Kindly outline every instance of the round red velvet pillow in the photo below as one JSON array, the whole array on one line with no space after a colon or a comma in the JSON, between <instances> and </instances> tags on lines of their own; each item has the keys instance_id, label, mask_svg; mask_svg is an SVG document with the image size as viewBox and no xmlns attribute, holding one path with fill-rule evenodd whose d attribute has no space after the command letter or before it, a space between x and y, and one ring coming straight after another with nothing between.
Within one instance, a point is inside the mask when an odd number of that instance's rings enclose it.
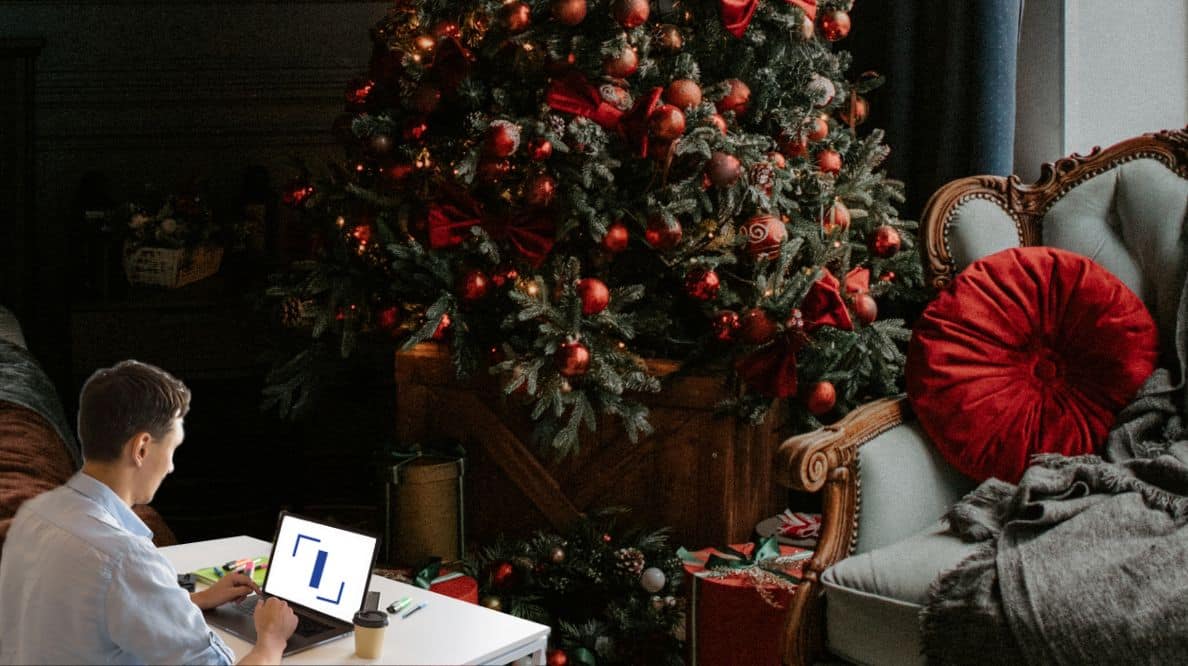
<instances>
[{"instance_id":1,"label":"round red velvet pillow","mask_svg":"<svg viewBox=\"0 0 1188 666\"><path fill-rule=\"evenodd\" d=\"M1116 277L1084 256L1046 246L1005 250L970 264L927 308L913 330L906 369L907 393L921 424L946 461L977 482L992 477L1017 483L1034 453L1091 454L1103 443L1119 409L1129 402L1154 367L1158 351L1157 329L1143 302Z\"/></svg>"}]
</instances>

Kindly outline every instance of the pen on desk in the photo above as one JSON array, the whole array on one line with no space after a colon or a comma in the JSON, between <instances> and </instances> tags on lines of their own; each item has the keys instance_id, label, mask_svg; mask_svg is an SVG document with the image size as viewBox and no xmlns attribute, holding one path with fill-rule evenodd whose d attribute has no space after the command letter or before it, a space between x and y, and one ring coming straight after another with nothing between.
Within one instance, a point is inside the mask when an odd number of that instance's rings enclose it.
<instances>
[{"instance_id":1,"label":"pen on desk","mask_svg":"<svg viewBox=\"0 0 1188 666\"><path fill-rule=\"evenodd\" d=\"M428 603L423 601L402 615L402 619L406 619L416 612L425 607Z\"/></svg>"}]
</instances>

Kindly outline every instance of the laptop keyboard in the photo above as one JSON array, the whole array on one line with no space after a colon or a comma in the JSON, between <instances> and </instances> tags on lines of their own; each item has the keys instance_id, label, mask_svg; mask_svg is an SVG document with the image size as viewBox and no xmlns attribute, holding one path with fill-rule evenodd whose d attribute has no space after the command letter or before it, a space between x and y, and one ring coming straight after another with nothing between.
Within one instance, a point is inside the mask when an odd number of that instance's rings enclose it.
<instances>
[{"instance_id":1,"label":"laptop keyboard","mask_svg":"<svg viewBox=\"0 0 1188 666\"><path fill-rule=\"evenodd\" d=\"M317 620L305 616L297 612L298 624L294 634L304 637L309 637L327 631L333 627ZM249 615L253 614L255 607L259 601L259 596L252 595L237 604L238 608L243 612Z\"/></svg>"}]
</instances>

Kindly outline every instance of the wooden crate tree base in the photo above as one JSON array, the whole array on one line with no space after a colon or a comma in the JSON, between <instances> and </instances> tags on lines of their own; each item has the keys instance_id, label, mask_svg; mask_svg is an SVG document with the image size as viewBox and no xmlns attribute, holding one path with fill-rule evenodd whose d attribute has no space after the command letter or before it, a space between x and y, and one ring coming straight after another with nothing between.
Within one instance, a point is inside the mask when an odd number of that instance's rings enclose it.
<instances>
[{"instance_id":1,"label":"wooden crate tree base","mask_svg":"<svg viewBox=\"0 0 1188 666\"><path fill-rule=\"evenodd\" d=\"M764 425L751 427L732 418L715 417L714 408L728 389L721 378L704 376L682 377L666 383L662 393L644 396L655 433L632 444L615 418L601 418L597 433L583 432L580 452L560 462L541 458L531 438L532 424L524 407L504 400L494 379L482 376L465 383L457 381L445 347L427 344L396 354L397 432L402 444L448 437L460 441L467 450L465 509L467 541L490 544L498 534L523 535L535 529L564 529L590 510L610 506L630 507L629 522L650 528L672 527L673 544L698 547L747 541L757 521L781 511L783 494L773 480L773 458L780 441L773 424L779 420L775 407ZM652 364L658 373L672 372L676 366L660 361Z\"/></svg>"}]
</instances>

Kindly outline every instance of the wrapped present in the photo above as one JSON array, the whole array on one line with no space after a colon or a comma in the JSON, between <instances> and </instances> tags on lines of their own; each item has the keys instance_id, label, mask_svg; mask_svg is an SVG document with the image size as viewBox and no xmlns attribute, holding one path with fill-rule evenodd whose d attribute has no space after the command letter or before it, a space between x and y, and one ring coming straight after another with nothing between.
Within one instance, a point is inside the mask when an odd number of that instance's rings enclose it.
<instances>
[{"instance_id":1,"label":"wrapped present","mask_svg":"<svg viewBox=\"0 0 1188 666\"><path fill-rule=\"evenodd\" d=\"M433 592L476 604L478 603L478 584L474 578L458 571L448 571L442 567L440 558L433 558L419 569L403 568L375 569L374 574L427 589Z\"/></svg>"},{"instance_id":2,"label":"wrapped present","mask_svg":"<svg viewBox=\"0 0 1188 666\"><path fill-rule=\"evenodd\" d=\"M782 513L759 522L755 528L755 533L761 538L775 536L778 542L782 544L811 548L816 547L821 525L821 513L810 513L794 512L787 508Z\"/></svg>"},{"instance_id":3,"label":"wrapped present","mask_svg":"<svg viewBox=\"0 0 1188 666\"><path fill-rule=\"evenodd\" d=\"M814 552L803 548L778 544L774 536L757 542L737 545L718 550L710 548L694 552L679 550L690 585L690 612L687 637L691 650L691 663L709 665L737 663L753 666L765 665L778 666L785 621L801 578L801 570Z\"/></svg>"}]
</instances>

